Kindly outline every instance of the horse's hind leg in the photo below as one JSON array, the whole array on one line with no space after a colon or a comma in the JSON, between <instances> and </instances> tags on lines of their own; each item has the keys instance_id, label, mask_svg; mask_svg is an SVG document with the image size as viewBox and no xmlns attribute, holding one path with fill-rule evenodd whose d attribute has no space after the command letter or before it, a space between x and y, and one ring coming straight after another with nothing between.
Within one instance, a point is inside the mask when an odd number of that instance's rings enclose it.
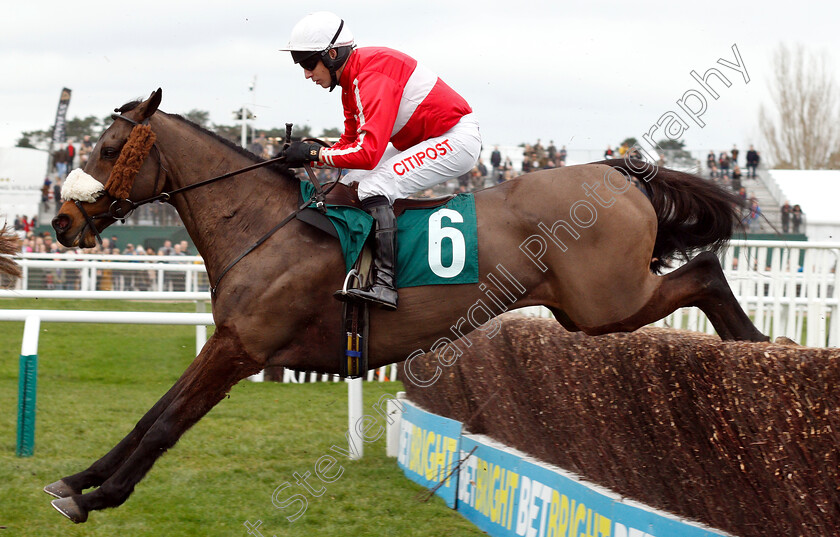
<instances>
[{"instance_id":1,"label":"horse's hind leg","mask_svg":"<svg viewBox=\"0 0 840 537\"><path fill-rule=\"evenodd\" d=\"M662 277L660 284L647 303L636 313L628 318L617 323L596 327L587 327L583 330L590 335L603 334L622 331L632 331L663 318L679 308L695 306L701 309L709 319L722 340L769 341L768 337L758 331L740 305L731 290L726 280L718 258L710 252L702 252L685 265Z\"/></svg>"},{"instance_id":2,"label":"horse's hind leg","mask_svg":"<svg viewBox=\"0 0 840 537\"><path fill-rule=\"evenodd\" d=\"M175 444L182 435L224 397L236 382L260 370L262 365L247 355L236 337L220 335L226 330L218 328L189 370L179 380L182 389L175 391L171 390L164 398L171 398L154 421L137 440L133 450L124 448L125 456L121 463L97 489L90 492L53 500L53 506L63 514L75 522L85 522L90 510L97 510L120 505L128 498L135 486L164 452Z\"/></svg>"}]
</instances>

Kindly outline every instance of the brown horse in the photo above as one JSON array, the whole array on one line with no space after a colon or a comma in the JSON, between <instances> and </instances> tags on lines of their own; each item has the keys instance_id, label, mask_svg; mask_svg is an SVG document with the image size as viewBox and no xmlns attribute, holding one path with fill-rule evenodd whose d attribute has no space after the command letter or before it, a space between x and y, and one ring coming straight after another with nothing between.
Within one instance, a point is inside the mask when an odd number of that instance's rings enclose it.
<instances>
[{"instance_id":1,"label":"brown horse","mask_svg":"<svg viewBox=\"0 0 840 537\"><path fill-rule=\"evenodd\" d=\"M720 247L730 236L738 217L735 197L700 178L634 161L616 161L535 172L475 194L478 231L479 283L402 288L397 312L371 311L370 367L397 362L431 348L438 350L471 344L465 335L475 328L487 329L490 318L507 309L532 305L547 305L565 327L592 335L634 330L685 306L700 306L723 339L764 340L731 294L716 256L706 251L664 277L655 273L674 254L707 246ZM46 486L56 508L75 522L86 521L89 511L122 505L154 462L241 380L271 364L323 372L337 372L343 338L339 332L341 304L331 296L341 286L345 271L338 240L294 218L230 269L212 295L216 331L174 386L153 406L122 441L88 469ZM156 90L148 100L127 104L98 141L84 171L104 186L138 124L148 123L155 138L144 137L146 150L133 183L120 185L133 201L261 162L257 157L178 116L158 111L162 91ZM299 206L300 182L286 169L274 166L172 195L169 202L175 206L204 261L211 282L216 281L232 261ZM105 215L116 198L112 187L93 202L65 202L52 224L62 245L93 247L96 234L115 220Z\"/></svg>"}]
</instances>

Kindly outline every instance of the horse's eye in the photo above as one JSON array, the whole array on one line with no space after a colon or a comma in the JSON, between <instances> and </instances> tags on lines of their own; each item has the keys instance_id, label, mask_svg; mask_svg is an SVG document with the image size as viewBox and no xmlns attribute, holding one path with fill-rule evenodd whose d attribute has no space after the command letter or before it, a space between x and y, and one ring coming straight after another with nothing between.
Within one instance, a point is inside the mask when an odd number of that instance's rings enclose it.
<instances>
[{"instance_id":1,"label":"horse's eye","mask_svg":"<svg viewBox=\"0 0 840 537\"><path fill-rule=\"evenodd\" d=\"M119 149L112 147L104 147L101 151L101 158L106 159L116 159L119 154Z\"/></svg>"}]
</instances>

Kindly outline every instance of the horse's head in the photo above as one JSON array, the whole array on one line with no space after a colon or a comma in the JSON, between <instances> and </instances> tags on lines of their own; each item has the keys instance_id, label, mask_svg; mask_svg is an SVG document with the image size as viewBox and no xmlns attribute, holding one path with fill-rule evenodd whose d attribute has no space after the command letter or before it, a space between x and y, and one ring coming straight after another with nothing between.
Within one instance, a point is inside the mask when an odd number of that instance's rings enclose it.
<instances>
[{"instance_id":1,"label":"horse's head","mask_svg":"<svg viewBox=\"0 0 840 537\"><path fill-rule=\"evenodd\" d=\"M162 156L158 150L150 157L155 138L149 120L157 110L163 94L159 88L146 101L130 103L114 111L114 122L100 137L84 168L73 170L66 179L62 189L63 204L52 222L58 241L65 246L77 246L86 248L95 246L99 233L117 220L126 217L132 205L125 200L131 199L135 200L152 197L163 189L164 184Z\"/></svg>"}]
</instances>

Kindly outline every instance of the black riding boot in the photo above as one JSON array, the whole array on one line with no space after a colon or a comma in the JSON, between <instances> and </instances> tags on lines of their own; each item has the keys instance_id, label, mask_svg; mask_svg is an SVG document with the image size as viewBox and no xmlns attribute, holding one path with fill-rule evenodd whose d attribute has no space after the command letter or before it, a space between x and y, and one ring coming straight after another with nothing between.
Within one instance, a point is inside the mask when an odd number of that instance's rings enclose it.
<instances>
[{"instance_id":1,"label":"black riding boot","mask_svg":"<svg viewBox=\"0 0 840 537\"><path fill-rule=\"evenodd\" d=\"M375 196L363 201L365 208L375 220L374 280L372 285L368 290L352 289L347 292L348 298L370 302L389 310L396 310L398 295L395 284L396 242L397 227L394 212L387 199L383 196Z\"/></svg>"}]
</instances>

